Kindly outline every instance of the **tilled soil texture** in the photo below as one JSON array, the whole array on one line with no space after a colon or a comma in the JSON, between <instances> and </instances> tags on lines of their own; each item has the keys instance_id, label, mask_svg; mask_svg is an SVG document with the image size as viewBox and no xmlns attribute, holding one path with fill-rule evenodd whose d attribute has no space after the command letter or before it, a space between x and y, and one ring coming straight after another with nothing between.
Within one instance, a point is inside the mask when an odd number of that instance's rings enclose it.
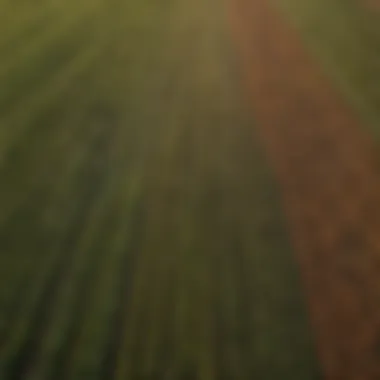
<instances>
[{"instance_id":1,"label":"tilled soil texture","mask_svg":"<svg viewBox=\"0 0 380 380\"><path fill-rule=\"evenodd\" d=\"M259 126L261 136L282 187L285 207L309 304L309 310L321 363L327 379L380 379L380 282L380 180L377 154L371 139L365 134L358 118L303 47L298 35L265 0L232 0L230 13L232 29Z\"/></svg>"}]
</instances>

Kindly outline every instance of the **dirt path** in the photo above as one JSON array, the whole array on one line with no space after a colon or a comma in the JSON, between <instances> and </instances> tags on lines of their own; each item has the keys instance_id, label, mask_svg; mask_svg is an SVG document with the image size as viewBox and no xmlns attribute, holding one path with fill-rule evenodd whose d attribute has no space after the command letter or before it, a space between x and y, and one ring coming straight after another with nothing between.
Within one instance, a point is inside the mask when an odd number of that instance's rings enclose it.
<instances>
[{"instance_id":1,"label":"dirt path","mask_svg":"<svg viewBox=\"0 0 380 380\"><path fill-rule=\"evenodd\" d=\"M232 28L253 103L261 135L282 187L285 206L291 233L296 248L310 310L310 314L322 367L327 379L380 379L380 178L376 153L370 137L365 134L356 115L342 99L303 48L297 35L270 6L268 0L233 0L230 11Z\"/></svg>"}]
</instances>

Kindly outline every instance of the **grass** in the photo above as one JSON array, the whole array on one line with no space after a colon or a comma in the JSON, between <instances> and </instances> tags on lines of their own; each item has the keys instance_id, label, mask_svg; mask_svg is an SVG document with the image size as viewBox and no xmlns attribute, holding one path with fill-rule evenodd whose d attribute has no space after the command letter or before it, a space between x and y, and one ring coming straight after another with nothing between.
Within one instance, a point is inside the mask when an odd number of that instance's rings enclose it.
<instances>
[{"instance_id":1,"label":"grass","mask_svg":"<svg viewBox=\"0 0 380 380\"><path fill-rule=\"evenodd\" d=\"M279 5L300 31L309 49L323 65L328 73L350 103L354 106L377 140L380 136L380 90L378 84L378 77L380 70L380 32L379 13L369 6L370 1L360 0L352 0L348 1L340 0L308 0L304 1L298 0L275 0L274 2Z\"/></svg>"},{"instance_id":2,"label":"grass","mask_svg":"<svg viewBox=\"0 0 380 380\"><path fill-rule=\"evenodd\" d=\"M229 37L224 5L213 0L200 1L168 0L159 4L150 0L124 2L116 0L41 1L35 4L2 0L0 4L0 210L0 379L186 379L317 379L319 375L296 266L287 237L277 188L254 134L254 124L247 108Z\"/></svg>"}]
</instances>

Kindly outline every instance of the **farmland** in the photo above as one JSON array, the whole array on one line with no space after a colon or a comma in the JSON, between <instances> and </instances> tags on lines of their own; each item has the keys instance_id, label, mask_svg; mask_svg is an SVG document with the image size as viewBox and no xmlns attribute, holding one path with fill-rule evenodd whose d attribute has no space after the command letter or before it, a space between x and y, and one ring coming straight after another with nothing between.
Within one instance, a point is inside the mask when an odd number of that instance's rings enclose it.
<instances>
[{"instance_id":1,"label":"farmland","mask_svg":"<svg viewBox=\"0 0 380 380\"><path fill-rule=\"evenodd\" d=\"M247 104L228 29L225 3L213 0L122 1L118 0L12 1L0 0L0 378L5 380L114 379L285 379L306 380L320 378L297 269L287 236L277 185L256 137L254 119Z\"/></svg>"}]
</instances>

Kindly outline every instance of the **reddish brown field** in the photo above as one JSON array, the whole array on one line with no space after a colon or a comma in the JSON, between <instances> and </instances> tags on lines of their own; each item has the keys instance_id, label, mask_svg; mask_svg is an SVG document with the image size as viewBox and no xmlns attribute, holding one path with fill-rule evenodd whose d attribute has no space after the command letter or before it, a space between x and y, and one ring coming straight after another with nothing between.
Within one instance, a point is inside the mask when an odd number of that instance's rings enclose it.
<instances>
[{"instance_id":1,"label":"reddish brown field","mask_svg":"<svg viewBox=\"0 0 380 380\"><path fill-rule=\"evenodd\" d=\"M302 276L319 355L326 378L335 380L380 379L380 180L377 155L373 143L356 115L305 50L297 35L270 5L268 0L231 0L230 18L234 37L241 59L241 63L262 138L283 191L283 199L289 223L289 230L295 246Z\"/></svg>"},{"instance_id":2,"label":"reddish brown field","mask_svg":"<svg viewBox=\"0 0 380 380\"><path fill-rule=\"evenodd\" d=\"M370 9L379 12L380 10L380 1L378 0L367 0L363 3Z\"/></svg>"}]
</instances>

